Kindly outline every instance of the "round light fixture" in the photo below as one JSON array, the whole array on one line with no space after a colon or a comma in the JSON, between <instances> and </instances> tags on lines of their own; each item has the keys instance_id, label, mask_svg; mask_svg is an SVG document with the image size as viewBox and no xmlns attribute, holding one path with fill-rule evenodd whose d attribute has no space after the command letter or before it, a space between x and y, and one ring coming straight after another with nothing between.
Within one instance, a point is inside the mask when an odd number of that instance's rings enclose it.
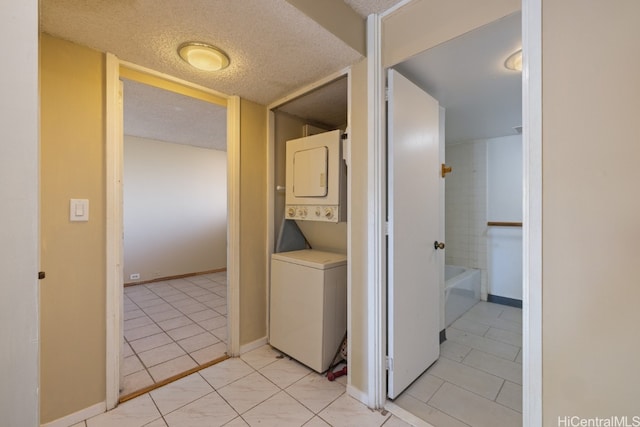
<instances>
[{"instance_id":1,"label":"round light fixture","mask_svg":"<svg viewBox=\"0 0 640 427\"><path fill-rule=\"evenodd\" d=\"M519 50L510 55L505 61L504 64L505 68L506 68L513 71L522 71L522 49L519 49Z\"/></svg>"},{"instance_id":2,"label":"round light fixture","mask_svg":"<svg viewBox=\"0 0 640 427\"><path fill-rule=\"evenodd\" d=\"M230 62L229 57L221 50L213 46L199 42L188 42L180 45L178 49L178 53L182 59L194 67L206 71L217 71L226 68Z\"/></svg>"}]
</instances>

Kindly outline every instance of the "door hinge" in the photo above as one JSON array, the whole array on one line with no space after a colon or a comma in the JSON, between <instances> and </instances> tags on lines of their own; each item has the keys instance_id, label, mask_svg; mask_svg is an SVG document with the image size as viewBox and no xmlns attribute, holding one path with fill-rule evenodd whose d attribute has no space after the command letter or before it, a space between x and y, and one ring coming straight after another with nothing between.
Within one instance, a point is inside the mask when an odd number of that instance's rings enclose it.
<instances>
[{"instance_id":1,"label":"door hinge","mask_svg":"<svg viewBox=\"0 0 640 427\"><path fill-rule=\"evenodd\" d=\"M393 371L393 358L389 357L390 356L385 356L385 369L391 371Z\"/></svg>"},{"instance_id":2,"label":"door hinge","mask_svg":"<svg viewBox=\"0 0 640 427\"><path fill-rule=\"evenodd\" d=\"M342 159L345 163L346 165L350 167L351 152L351 147L350 140L347 133L342 134Z\"/></svg>"}]
</instances>

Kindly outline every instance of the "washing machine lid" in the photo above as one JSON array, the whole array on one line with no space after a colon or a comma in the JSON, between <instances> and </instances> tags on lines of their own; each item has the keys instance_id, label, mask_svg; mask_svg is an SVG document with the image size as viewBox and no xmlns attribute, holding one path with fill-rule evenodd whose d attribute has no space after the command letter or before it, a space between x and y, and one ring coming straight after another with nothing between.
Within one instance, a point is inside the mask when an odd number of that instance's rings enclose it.
<instances>
[{"instance_id":1,"label":"washing machine lid","mask_svg":"<svg viewBox=\"0 0 640 427\"><path fill-rule=\"evenodd\" d=\"M304 250L276 253L272 255L272 260L279 260L285 262L291 263L322 270L338 267L346 264L347 260L347 256L344 254L328 252L310 249L306 249Z\"/></svg>"}]
</instances>

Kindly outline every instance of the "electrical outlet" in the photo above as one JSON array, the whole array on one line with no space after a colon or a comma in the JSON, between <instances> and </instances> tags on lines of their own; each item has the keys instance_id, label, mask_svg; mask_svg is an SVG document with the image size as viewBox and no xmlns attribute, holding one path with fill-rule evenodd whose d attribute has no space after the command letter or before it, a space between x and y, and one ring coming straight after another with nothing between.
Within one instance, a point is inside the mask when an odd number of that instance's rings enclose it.
<instances>
[{"instance_id":1,"label":"electrical outlet","mask_svg":"<svg viewBox=\"0 0 640 427\"><path fill-rule=\"evenodd\" d=\"M140 275L139 273L135 273L130 275L130 280L135 280L140 279Z\"/></svg>"}]
</instances>

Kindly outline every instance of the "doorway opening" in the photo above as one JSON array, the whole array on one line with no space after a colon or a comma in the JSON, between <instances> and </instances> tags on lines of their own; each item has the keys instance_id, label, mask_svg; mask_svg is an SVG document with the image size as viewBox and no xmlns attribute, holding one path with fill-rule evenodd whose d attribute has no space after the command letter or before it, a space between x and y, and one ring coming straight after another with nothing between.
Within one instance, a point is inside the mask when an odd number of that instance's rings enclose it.
<instances>
[{"instance_id":1,"label":"doorway opening","mask_svg":"<svg viewBox=\"0 0 640 427\"><path fill-rule=\"evenodd\" d=\"M522 152L522 84L522 74L504 69L504 60L522 46L521 13L515 13L430 49L394 67L417 85L435 97L446 110L445 152L446 164L454 170L445 180L446 196L445 258L448 266L440 278L440 356L437 362L416 379L392 404L434 425L459 422L469 425L522 425L522 302L523 298L522 247Z\"/></svg>"},{"instance_id":2,"label":"doorway opening","mask_svg":"<svg viewBox=\"0 0 640 427\"><path fill-rule=\"evenodd\" d=\"M123 163L124 276L123 317L123 359L121 370L120 400L124 401L154 387L185 375L225 357L227 346L227 289L226 266L227 230L226 105L221 105L129 79L123 79L124 140Z\"/></svg>"},{"instance_id":3,"label":"doorway opening","mask_svg":"<svg viewBox=\"0 0 640 427\"><path fill-rule=\"evenodd\" d=\"M190 266L186 272L172 273L164 267L172 268L171 261L165 258L162 265L148 266L138 259L141 271L127 272L127 282L168 279L168 283L155 282L141 285L161 288L151 298L169 310L162 315L160 308L142 307L133 301L137 307L130 307L139 314L144 314L148 319L141 318L137 327L153 329L158 335L163 333L173 341L173 355L179 348L185 353L173 358L190 358L197 366L190 368L184 375L238 353L239 323L238 313L239 249L238 215L239 207L239 99L133 64L120 61L113 55L107 54L106 104L107 138L106 160L107 212L107 381L107 409L114 408L120 401L179 378L157 369L156 376L165 378L139 391L122 397L120 393L126 371L124 364L125 353L131 356L132 345L127 349L124 344L125 328L124 286L125 280L125 226L123 179L125 145L124 140L123 79L127 85L136 84L143 90L163 89L162 95L171 97L182 96L184 105L173 105L167 115L179 116L179 109L185 109L196 100L205 102L208 108L216 108L221 118L217 121L224 123L226 129L219 138L226 149L226 155L201 155L202 159L194 160L193 150L203 153L205 149L161 140L172 131L165 129L160 136L134 136L132 147L143 152L137 154L137 163L147 165L141 169L156 169L156 185L141 179L143 189L136 197L148 201L148 193L176 193L176 187L180 187L178 179L169 179L159 186L161 174L170 175L177 169L175 161L182 156L197 162L212 156L217 157L220 165L226 164L226 192L216 199L217 206L227 206L218 217L226 217L221 234L225 240L221 268L196 267ZM207 186L207 166L199 165L195 184L183 183L180 192L189 193L196 188L201 192L212 188ZM173 215L178 217L179 222L202 223L207 221L200 218L185 218L186 209L172 209ZM190 322L191 332L167 325L164 330L158 322ZM149 366L143 369L153 379L150 367L166 354L148 355ZM157 172L157 162L143 159L147 155L152 158L159 155L164 159L164 171ZM171 304L178 300L177 290L183 293L182 297L192 299L177 307ZM197 240L206 233L201 230L199 234L189 233L185 241ZM161 215L156 210L155 214L140 215L150 223ZM210 363L204 360L213 354L213 347L222 354ZM193 358L188 350L175 341L181 341L193 351L203 350ZM147 248L141 254L152 253L156 248L146 242ZM190 119L201 120L200 113L192 113ZM151 337L135 337L130 335L126 340L145 339ZM213 255L214 249L196 249ZM139 365L145 366L141 357L136 356ZM203 334L196 326L206 331L209 335L196 337ZM207 273L202 275L183 277L192 273ZM214 216L209 211L199 216ZM160 230L165 234L171 234L172 230ZM180 238L174 237L168 241L178 242ZM205 301L196 301L194 297L203 297ZM199 260L208 256L193 256ZM171 259L180 257L174 252ZM184 241L179 247L184 250ZM225 325L218 324L224 319Z\"/></svg>"}]
</instances>

